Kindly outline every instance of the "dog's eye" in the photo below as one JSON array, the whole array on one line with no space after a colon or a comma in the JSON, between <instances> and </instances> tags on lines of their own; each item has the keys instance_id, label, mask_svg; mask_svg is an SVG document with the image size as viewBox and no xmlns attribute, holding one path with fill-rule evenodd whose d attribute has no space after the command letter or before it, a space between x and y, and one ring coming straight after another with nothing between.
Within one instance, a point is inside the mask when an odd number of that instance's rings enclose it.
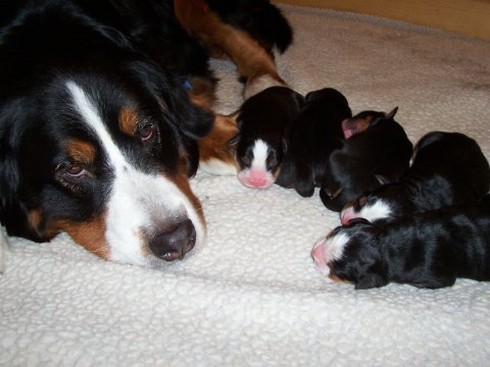
<instances>
[{"instance_id":1,"label":"dog's eye","mask_svg":"<svg viewBox=\"0 0 490 367\"><path fill-rule=\"evenodd\" d=\"M156 134L156 125L152 123L148 123L148 124L142 126L139 132L140 140L141 138L142 143L146 143L150 141Z\"/></svg>"},{"instance_id":2,"label":"dog's eye","mask_svg":"<svg viewBox=\"0 0 490 367\"><path fill-rule=\"evenodd\" d=\"M67 174L72 177L79 177L87 175L87 171L82 164L72 164L65 169L66 174Z\"/></svg>"},{"instance_id":3,"label":"dog's eye","mask_svg":"<svg viewBox=\"0 0 490 367\"><path fill-rule=\"evenodd\" d=\"M251 165L251 161L252 161L250 157L247 155L248 156L243 156L241 159L242 164L247 167L249 167Z\"/></svg>"},{"instance_id":4,"label":"dog's eye","mask_svg":"<svg viewBox=\"0 0 490 367\"><path fill-rule=\"evenodd\" d=\"M65 183L69 182L72 183L77 183L81 179L91 175L85 165L81 163L74 162L74 163L59 164L55 170L56 176L60 182Z\"/></svg>"},{"instance_id":5,"label":"dog's eye","mask_svg":"<svg viewBox=\"0 0 490 367\"><path fill-rule=\"evenodd\" d=\"M278 161L275 155L271 155L268 157L267 164L268 168L271 169L275 168L278 164Z\"/></svg>"}]
</instances>

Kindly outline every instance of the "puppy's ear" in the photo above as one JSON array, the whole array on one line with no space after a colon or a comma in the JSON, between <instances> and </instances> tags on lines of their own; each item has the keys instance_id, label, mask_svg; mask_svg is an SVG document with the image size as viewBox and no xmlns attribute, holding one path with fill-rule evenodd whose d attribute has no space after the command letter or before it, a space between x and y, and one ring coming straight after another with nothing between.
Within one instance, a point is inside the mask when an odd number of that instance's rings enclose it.
<instances>
[{"instance_id":1,"label":"puppy's ear","mask_svg":"<svg viewBox=\"0 0 490 367\"><path fill-rule=\"evenodd\" d=\"M385 176L377 174L375 174L375 177L378 182L382 185L388 184L391 183L390 179Z\"/></svg>"},{"instance_id":2,"label":"puppy's ear","mask_svg":"<svg viewBox=\"0 0 490 367\"><path fill-rule=\"evenodd\" d=\"M282 148L284 153L286 153L288 149L288 142L287 138L283 137L282 140Z\"/></svg>"},{"instance_id":3,"label":"puppy's ear","mask_svg":"<svg viewBox=\"0 0 490 367\"><path fill-rule=\"evenodd\" d=\"M238 134L236 135L230 139L228 140L227 144L228 146L232 146L237 145L240 140L241 136L242 135Z\"/></svg>"},{"instance_id":4,"label":"puppy's ear","mask_svg":"<svg viewBox=\"0 0 490 367\"><path fill-rule=\"evenodd\" d=\"M386 119L390 120L394 118L398 110L398 106L393 109L393 110L386 114Z\"/></svg>"},{"instance_id":5,"label":"puppy's ear","mask_svg":"<svg viewBox=\"0 0 490 367\"><path fill-rule=\"evenodd\" d=\"M369 128L371 122L371 118L350 118L348 119L344 119L341 124L345 140L346 139L347 139L354 135L364 131Z\"/></svg>"}]
</instances>

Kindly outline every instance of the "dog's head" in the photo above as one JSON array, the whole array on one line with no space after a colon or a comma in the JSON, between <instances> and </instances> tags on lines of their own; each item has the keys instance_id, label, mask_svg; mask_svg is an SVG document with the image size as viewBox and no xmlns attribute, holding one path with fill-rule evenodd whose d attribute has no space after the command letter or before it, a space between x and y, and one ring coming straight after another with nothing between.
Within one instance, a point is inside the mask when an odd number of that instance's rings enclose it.
<instances>
[{"instance_id":1,"label":"dog's head","mask_svg":"<svg viewBox=\"0 0 490 367\"><path fill-rule=\"evenodd\" d=\"M179 81L145 60L132 60L127 62L123 59L107 68L92 64L91 69L52 71L37 76L34 71L24 78L20 73L27 70L19 67L9 80L2 78L0 106L0 217L9 234L45 242L64 230L79 244L101 257L120 262L148 266L156 266L179 258L203 242L205 235L205 223L200 203L190 189L188 176L194 174L198 163L197 140L208 132L212 123L212 115L192 105Z\"/></svg>"},{"instance_id":2,"label":"dog's head","mask_svg":"<svg viewBox=\"0 0 490 367\"><path fill-rule=\"evenodd\" d=\"M388 275L386 267L383 260L377 237L379 229L363 219L357 219L350 222L347 226L337 227L328 234L326 238L318 242L313 248L311 254L317 268L326 276L337 281L345 281L354 283L356 289L364 289L383 286L388 284Z\"/></svg>"}]
</instances>

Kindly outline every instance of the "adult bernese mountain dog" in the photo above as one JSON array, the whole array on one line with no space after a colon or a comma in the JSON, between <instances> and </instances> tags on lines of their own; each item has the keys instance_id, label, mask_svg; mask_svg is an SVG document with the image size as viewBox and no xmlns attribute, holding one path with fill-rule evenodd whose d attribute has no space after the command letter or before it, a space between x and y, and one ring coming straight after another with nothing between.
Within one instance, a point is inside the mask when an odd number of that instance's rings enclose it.
<instances>
[{"instance_id":1,"label":"adult bernese mountain dog","mask_svg":"<svg viewBox=\"0 0 490 367\"><path fill-rule=\"evenodd\" d=\"M0 12L0 220L9 235L23 237L37 242L48 241L60 232L66 232L79 244L100 257L118 262L155 267L183 257L194 248L201 245L205 237L205 221L200 203L190 188L188 180L197 170L201 150L201 160L220 159L216 154L223 154L218 144L229 139L220 135L230 122L212 112L213 95L217 81L209 67L209 56L226 56L235 62L239 75L244 81L244 96L249 97L267 86L283 83L275 68L273 49L284 51L292 41L292 31L287 21L276 7L264 0L2 0Z\"/></svg>"}]
</instances>

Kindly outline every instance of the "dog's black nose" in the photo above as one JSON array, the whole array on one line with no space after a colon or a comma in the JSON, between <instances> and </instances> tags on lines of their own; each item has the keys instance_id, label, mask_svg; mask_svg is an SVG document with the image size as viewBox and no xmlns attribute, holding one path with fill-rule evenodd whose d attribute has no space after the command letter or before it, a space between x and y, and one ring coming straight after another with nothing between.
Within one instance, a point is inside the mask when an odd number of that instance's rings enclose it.
<instances>
[{"instance_id":1,"label":"dog's black nose","mask_svg":"<svg viewBox=\"0 0 490 367\"><path fill-rule=\"evenodd\" d=\"M158 257L166 261L173 261L179 259L179 260L183 259L184 255L190 251L194 247L196 239L196 232L191 220L187 219L176 224L173 227L155 235L149 242L149 246L152 252Z\"/></svg>"}]
</instances>

